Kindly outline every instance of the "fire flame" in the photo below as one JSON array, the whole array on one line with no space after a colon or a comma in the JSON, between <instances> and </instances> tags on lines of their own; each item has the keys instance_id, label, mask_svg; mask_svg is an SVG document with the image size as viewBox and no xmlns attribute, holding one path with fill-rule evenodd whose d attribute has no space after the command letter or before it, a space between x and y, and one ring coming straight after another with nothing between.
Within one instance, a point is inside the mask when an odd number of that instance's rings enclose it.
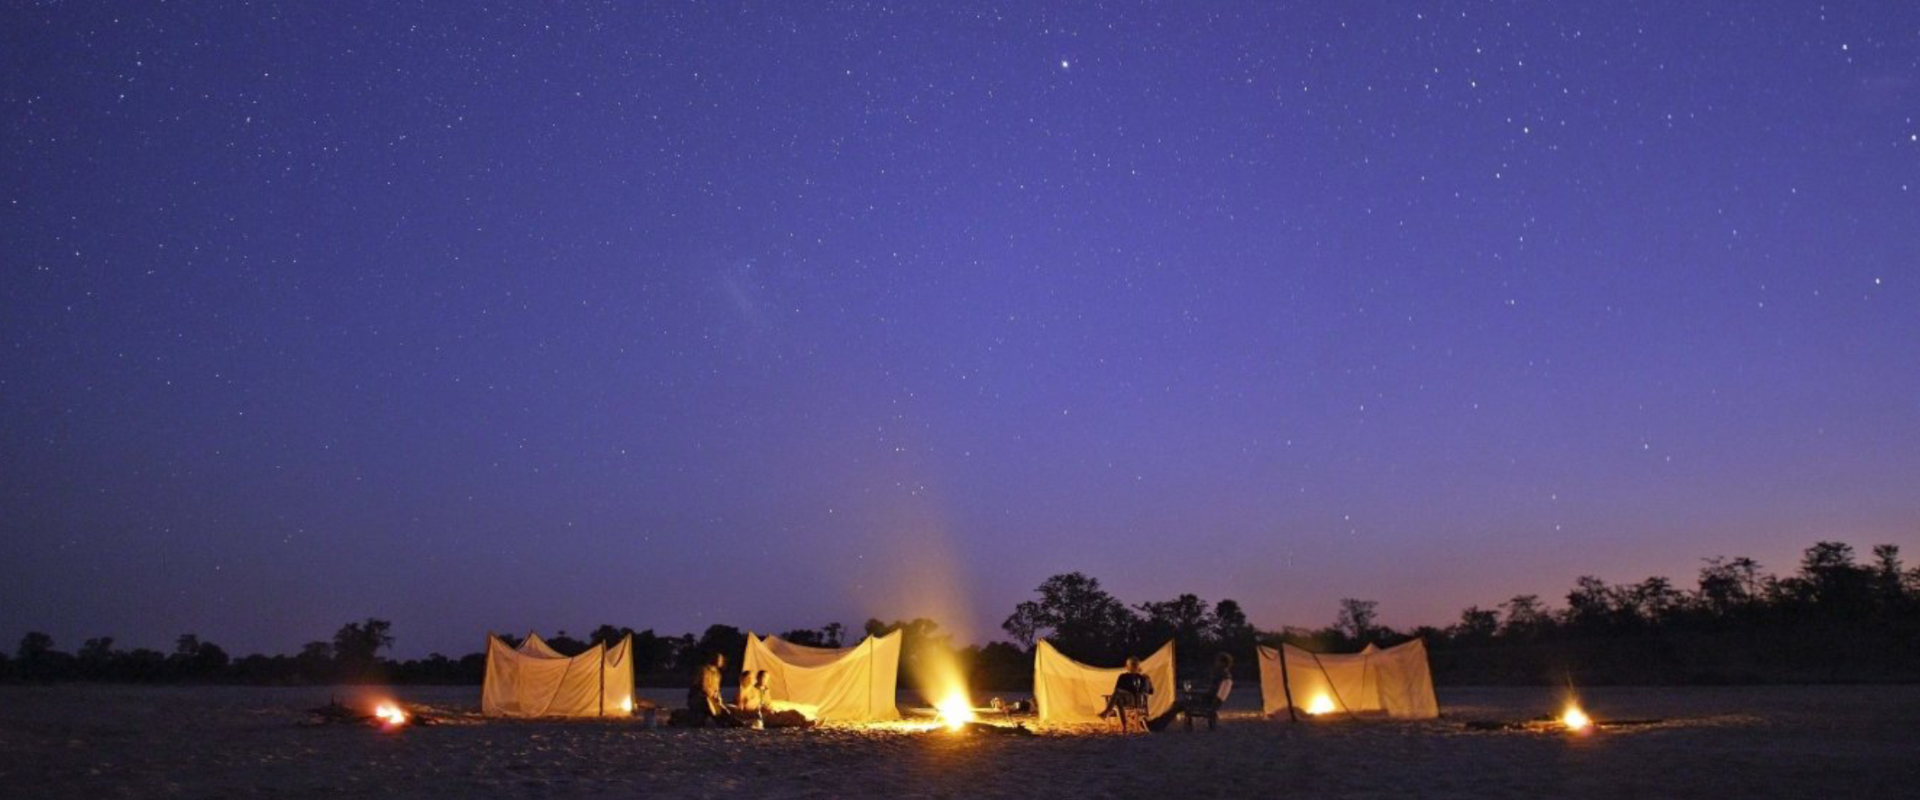
<instances>
[{"instance_id":1,"label":"fire flame","mask_svg":"<svg viewBox=\"0 0 1920 800\"><path fill-rule=\"evenodd\" d=\"M619 706L623 713L631 714L634 708L633 700L630 698L624 698L620 701Z\"/></svg>"},{"instance_id":2,"label":"fire flame","mask_svg":"<svg viewBox=\"0 0 1920 800\"><path fill-rule=\"evenodd\" d=\"M374 709L374 716L388 727L395 727L405 724L408 720L408 714L396 704L391 702L382 702Z\"/></svg>"},{"instance_id":3,"label":"fire flame","mask_svg":"<svg viewBox=\"0 0 1920 800\"><path fill-rule=\"evenodd\" d=\"M1561 717L1561 721L1569 731L1579 732L1589 729L1594 722L1576 705L1570 705Z\"/></svg>"},{"instance_id":4,"label":"fire flame","mask_svg":"<svg viewBox=\"0 0 1920 800\"><path fill-rule=\"evenodd\" d=\"M971 700L963 690L955 689L935 704L941 723L951 730L958 730L976 718Z\"/></svg>"},{"instance_id":5,"label":"fire flame","mask_svg":"<svg viewBox=\"0 0 1920 800\"><path fill-rule=\"evenodd\" d=\"M1331 698L1324 694L1314 696L1305 709L1306 714L1317 716L1332 713L1337 709Z\"/></svg>"}]
</instances>

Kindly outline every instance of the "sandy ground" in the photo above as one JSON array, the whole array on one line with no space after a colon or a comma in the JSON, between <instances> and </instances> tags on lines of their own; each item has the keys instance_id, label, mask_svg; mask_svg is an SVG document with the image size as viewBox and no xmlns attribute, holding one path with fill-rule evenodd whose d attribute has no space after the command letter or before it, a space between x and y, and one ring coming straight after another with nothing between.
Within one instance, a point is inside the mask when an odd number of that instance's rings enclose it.
<instances>
[{"instance_id":1,"label":"sandy ground","mask_svg":"<svg viewBox=\"0 0 1920 800\"><path fill-rule=\"evenodd\" d=\"M728 797L1187 797L1784 797L1920 797L1920 687L1785 687L1698 689L1598 689L1584 699L1597 719L1664 718L1665 723L1575 735L1535 731L1473 732L1465 720L1520 720L1554 712L1557 693L1540 689L1442 689L1443 719L1416 723L1358 720L1293 724L1256 719L1257 692L1242 693L1218 730L1121 736L1104 729L1045 729L1035 738L926 732L910 725L794 731L656 730L628 721L545 722L493 721L473 717L477 688L402 688L392 695L454 715L451 724L386 732L356 726L305 726L303 709L327 702L330 689L67 687L0 687L0 784L8 798L195 797ZM343 687L342 700L367 691Z\"/></svg>"}]
</instances>

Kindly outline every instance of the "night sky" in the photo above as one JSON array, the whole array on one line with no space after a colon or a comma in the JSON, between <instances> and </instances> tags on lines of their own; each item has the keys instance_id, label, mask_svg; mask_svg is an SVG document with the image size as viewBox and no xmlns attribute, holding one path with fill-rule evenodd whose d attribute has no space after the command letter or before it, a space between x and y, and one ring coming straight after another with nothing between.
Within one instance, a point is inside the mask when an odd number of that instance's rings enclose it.
<instances>
[{"instance_id":1,"label":"night sky","mask_svg":"<svg viewBox=\"0 0 1920 800\"><path fill-rule=\"evenodd\" d=\"M584 631L601 622L678 633L720 622L762 631L931 613L980 641L1048 574L1083 570L1130 604L1187 593L1240 600L1260 628L1332 623L1340 597L1375 598L1388 625L1442 624L1525 591L1559 603L1577 575L1692 583L1702 557L1746 555L1781 573L1820 538L1920 549L1920 4L1759 2L1074 4L796 3L381 3L9 3L0 14L0 453L0 647L29 629L161 648L188 631L238 652L286 652L367 615L394 620L400 655L475 652L485 631Z\"/></svg>"}]
</instances>

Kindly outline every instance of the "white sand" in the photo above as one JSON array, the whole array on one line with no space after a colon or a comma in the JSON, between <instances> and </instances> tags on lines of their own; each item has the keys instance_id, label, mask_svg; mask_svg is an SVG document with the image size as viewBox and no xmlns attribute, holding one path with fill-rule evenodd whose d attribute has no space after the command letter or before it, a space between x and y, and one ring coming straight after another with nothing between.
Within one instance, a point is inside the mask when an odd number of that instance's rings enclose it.
<instances>
[{"instance_id":1,"label":"white sand","mask_svg":"<svg viewBox=\"0 0 1920 800\"><path fill-rule=\"evenodd\" d=\"M1051 729L1034 738L924 733L908 725L799 731L649 730L631 722L506 722L472 717L478 688L400 688L392 695L457 714L454 724L388 733L352 726L305 726L303 709L327 702L329 689L70 687L0 687L0 784L9 798L196 797L556 797L586 794L625 797L1255 797L1855 797L1920 797L1920 687L1784 687L1709 689L1599 689L1588 693L1586 706L1600 719L1665 717L1667 724L1577 736L1532 732L1469 732L1465 719L1519 719L1553 712L1556 693L1542 689L1442 689L1443 720L1421 723L1350 721L1293 725L1259 720L1247 709L1231 712L1217 730L1122 737L1103 729ZM1236 706L1257 703L1257 693L1242 693ZM343 700L366 690L340 689Z\"/></svg>"}]
</instances>

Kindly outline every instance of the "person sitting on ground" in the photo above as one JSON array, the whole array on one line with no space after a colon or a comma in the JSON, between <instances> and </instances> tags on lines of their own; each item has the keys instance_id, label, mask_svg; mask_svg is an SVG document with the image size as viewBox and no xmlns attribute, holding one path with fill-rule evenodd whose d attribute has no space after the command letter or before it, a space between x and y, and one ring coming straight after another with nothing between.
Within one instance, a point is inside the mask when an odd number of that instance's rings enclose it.
<instances>
[{"instance_id":1,"label":"person sitting on ground","mask_svg":"<svg viewBox=\"0 0 1920 800\"><path fill-rule=\"evenodd\" d=\"M810 728L817 725L817 721L810 719L801 711L790 708L781 708L779 702L771 699L767 670L760 670L754 676L753 687L760 710L760 718L765 728Z\"/></svg>"},{"instance_id":2,"label":"person sitting on ground","mask_svg":"<svg viewBox=\"0 0 1920 800\"><path fill-rule=\"evenodd\" d=\"M757 706L764 710L772 710L772 703L768 681L768 670L759 670L751 677L750 688L755 695Z\"/></svg>"},{"instance_id":3,"label":"person sitting on ground","mask_svg":"<svg viewBox=\"0 0 1920 800\"><path fill-rule=\"evenodd\" d=\"M687 694L688 724L697 727L706 727L709 723L725 727L733 727L739 724L729 713L721 697L722 670L725 664L724 653L714 652L696 674Z\"/></svg>"},{"instance_id":4,"label":"person sitting on ground","mask_svg":"<svg viewBox=\"0 0 1920 800\"><path fill-rule=\"evenodd\" d=\"M735 706L737 713L749 717L753 717L763 709L764 693L756 690L753 671L743 670L740 674Z\"/></svg>"},{"instance_id":5,"label":"person sitting on ground","mask_svg":"<svg viewBox=\"0 0 1920 800\"><path fill-rule=\"evenodd\" d=\"M1101 719L1118 712L1123 733L1128 727L1128 710L1144 710L1154 690L1151 679L1142 672L1139 658L1129 657L1126 661L1125 671L1117 678L1106 707L1100 714Z\"/></svg>"}]
</instances>

